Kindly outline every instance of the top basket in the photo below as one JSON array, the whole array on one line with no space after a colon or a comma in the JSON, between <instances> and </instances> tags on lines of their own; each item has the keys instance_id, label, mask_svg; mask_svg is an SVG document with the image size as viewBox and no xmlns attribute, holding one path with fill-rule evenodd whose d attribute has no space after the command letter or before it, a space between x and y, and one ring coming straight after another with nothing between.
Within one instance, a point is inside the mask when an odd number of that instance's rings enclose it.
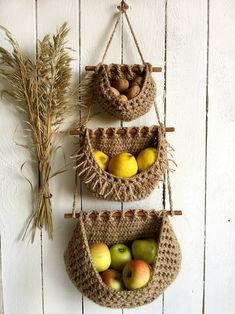
<instances>
[{"instance_id":1,"label":"top basket","mask_svg":"<svg viewBox=\"0 0 235 314\"><path fill-rule=\"evenodd\" d=\"M151 65L145 62L128 17L126 11L128 7L126 4L118 7L120 11L117 18L115 25L108 42L103 56L101 61L96 67L86 67L89 68L93 68L95 72L90 77L86 82L88 82L89 87L84 84L83 83L82 94L86 91L89 97L107 112L122 121L131 121L147 113L153 104L156 96L156 86L151 73L153 69ZM135 64L131 65L123 64L104 64L105 58L122 15L126 18L129 27L142 62L142 64Z\"/></svg>"},{"instance_id":2,"label":"top basket","mask_svg":"<svg viewBox=\"0 0 235 314\"><path fill-rule=\"evenodd\" d=\"M95 102L99 104L106 111L113 116L124 121L131 121L147 113L153 104L156 94L156 88L154 80L151 74L152 65L146 63L142 65L130 65L112 64L108 65L102 64L98 66L94 76L94 96ZM133 85L124 93L128 94L133 88L137 88L138 95L129 99L122 100L122 97L115 95L112 86L112 81L123 79ZM142 83L140 86L135 84L136 78L141 78Z\"/></svg>"}]
</instances>

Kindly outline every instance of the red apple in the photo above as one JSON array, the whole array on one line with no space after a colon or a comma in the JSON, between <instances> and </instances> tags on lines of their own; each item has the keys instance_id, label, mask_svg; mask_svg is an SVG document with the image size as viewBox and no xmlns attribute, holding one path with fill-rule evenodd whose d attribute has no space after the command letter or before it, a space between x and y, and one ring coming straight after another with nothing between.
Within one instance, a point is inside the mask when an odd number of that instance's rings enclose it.
<instances>
[{"instance_id":1,"label":"red apple","mask_svg":"<svg viewBox=\"0 0 235 314\"><path fill-rule=\"evenodd\" d=\"M98 272L102 272L108 269L111 263L111 257L109 249L107 245L103 243L94 243L89 246L93 264Z\"/></svg>"},{"instance_id":2,"label":"red apple","mask_svg":"<svg viewBox=\"0 0 235 314\"><path fill-rule=\"evenodd\" d=\"M123 280L124 284L128 290L134 290L139 289L145 286L148 282L150 280L151 274L150 266L145 262L142 260L136 259L128 262L125 266L123 270Z\"/></svg>"},{"instance_id":3,"label":"red apple","mask_svg":"<svg viewBox=\"0 0 235 314\"><path fill-rule=\"evenodd\" d=\"M130 251L129 247L123 244L115 244L110 248L111 260L111 266L113 269L121 271L124 267L127 262L132 259L131 251Z\"/></svg>"},{"instance_id":4,"label":"red apple","mask_svg":"<svg viewBox=\"0 0 235 314\"><path fill-rule=\"evenodd\" d=\"M124 286L122 280L122 276L118 271L111 269L109 269L105 271L101 274L101 277L104 283L108 286L114 290L119 291L124 290Z\"/></svg>"}]
</instances>

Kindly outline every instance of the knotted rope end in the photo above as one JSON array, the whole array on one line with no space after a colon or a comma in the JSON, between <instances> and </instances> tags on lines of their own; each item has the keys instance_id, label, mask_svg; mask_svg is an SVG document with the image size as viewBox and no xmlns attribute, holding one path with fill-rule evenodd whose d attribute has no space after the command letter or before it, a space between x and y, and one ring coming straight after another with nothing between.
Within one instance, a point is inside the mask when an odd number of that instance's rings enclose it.
<instances>
[{"instance_id":1,"label":"knotted rope end","mask_svg":"<svg viewBox=\"0 0 235 314\"><path fill-rule=\"evenodd\" d=\"M117 10L119 10L124 13L129 7L125 1L121 1L120 5L116 7L119 9Z\"/></svg>"}]
</instances>

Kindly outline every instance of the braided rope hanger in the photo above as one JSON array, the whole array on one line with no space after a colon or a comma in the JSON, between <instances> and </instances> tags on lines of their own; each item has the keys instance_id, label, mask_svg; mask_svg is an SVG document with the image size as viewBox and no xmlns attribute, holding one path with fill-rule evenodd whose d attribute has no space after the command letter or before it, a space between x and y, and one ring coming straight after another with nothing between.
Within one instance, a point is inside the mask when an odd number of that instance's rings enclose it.
<instances>
[{"instance_id":1,"label":"braided rope hanger","mask_svg":"<svg viewBox=\"0 0 235 314\"><path fill-rule=\"evenodd\" d=\"M137 40L132 26L129 18L126 11L127 11L129 7L128 6L126 2L122 0L119 6L117 7L119 11L115 24L107 44L101 61L100 64L103 64L109 48L113 39L113 37L116 31L117 27L118 26L122 15L124 15L126 19L128 25L133 38L137 49L141 59L142 63L145 64L144 58ZM85 66L85 70L88 71L96 71L96 66ZM163 68L159 67L152 67L152 72L161 72ZM135 70L134 67L133 70Z\"/></svg>"}]
</instances>

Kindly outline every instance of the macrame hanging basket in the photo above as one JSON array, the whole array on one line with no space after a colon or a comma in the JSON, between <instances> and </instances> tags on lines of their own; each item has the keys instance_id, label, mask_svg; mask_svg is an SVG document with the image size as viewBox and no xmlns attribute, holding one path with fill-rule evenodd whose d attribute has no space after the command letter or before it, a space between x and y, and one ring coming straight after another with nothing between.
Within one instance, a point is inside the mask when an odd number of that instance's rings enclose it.
<instances>
[{"instance_id":1,"label":"macrame hanging basket","mask_svg":"<svg viewBox=\"0 0 235 314\"><path fill-rule=\"evenodd\" d=\"M168 164L167 153L170 147L165 138L162 125L158 126L146 127L99 128L95 129L84 128L83 133L80 139L80 145L78 153L74 157L76 160L76 171L80 178L92 195L98 198L115 201L123 201L123 202L140 200L148 197L153 190L159 183L163 179L165 171L169 169ZM98 150L112 157L122 152L128 152L136 156L141 151L148 147L155 147L158 152L158 156L153 165L146 170L137 174L130 178L124 178L118 177L101 169L101 168L95 160L93 156L93 151Z\"/></svg>"},{"instance_id":2,"label":"macrame hanging basket","mask_svg":"<svg viewBox=\"0 0 235 314\"><path fill-rule=\"evenodd\" d=\"M151 74L151 65L147 63L143 65L128 65L112 64L108 65L102 64L97 66L94 75L94 96L95 102L107 112L120 120L124 121L128 121L133 120L145 114L149 111L153 104L154 100L156 96L156 88L154 80ZM140 93L135 97L129 100L123 101L113 93L111 85L112 81L119 79L126 79L129 81L141 76L143 78L143 82ZM132 71L137 68L138 70Z\"/></svg>"},{"instance_id":3,"label":"macrame hanging basket","mask_svg":"<svg viewBox=\"0 0 235 314\"><path fill-rule=\"evenodd\" d=\"M166 211L153 211L131 210L132 215L125 215L125 211L119 212L119 218L116 217L115 212L81 212L73 235L69 243L65 253L65 261L68 274L70 278L77 288L86 296L100 305L112 308L131 308L143 305L151 302L163 293L166 288L174 281L180 269L181 257L180 246L174 232ZM110 245L118 243L124 243L128 244L135 239L142 239L145 238L152 238L156 240L158 244L158 250L155 262L152 266L152 273L151 278L147 285L140 289L132 291L114 291L102 282L100 275L94 267L89 249L89 244L100 242ZM142 212L141 216L137 213Z\"/></svg>"},{"instance_id":4,"label":"macrame hanging basket","mask_svg":"<svg viewBox=\"0 0 235 314\"><path fill-rule=\"evenodd\" d=\"M131 121L147 113L153 104L156 96L156 86L153 78L151 74L152 70L152 66L148 63L145 62L126 11L128 7L125 3L118 7L120 11L117 18L115 25L107 45L101 61L95 68L95 73L91 75L89 87L92 89L87 88L87 93L92 94L92 100L110 114L120 120L125 121ZM105 64L103 63L122 15L126 18L129 27L141 59L142 61L141 65L136 64L132 65L122 64ZM118 79L126 79L129 83L129 88L123 93L127 95L126 101L117 96L113 91L112 83ZM131 89L133 89L132 85L139 85L134 87L141 91L135 92L131 97L127 96ZM142 82L137 84L134 81L138 77Z\"/></svg>"}]
</instances>

